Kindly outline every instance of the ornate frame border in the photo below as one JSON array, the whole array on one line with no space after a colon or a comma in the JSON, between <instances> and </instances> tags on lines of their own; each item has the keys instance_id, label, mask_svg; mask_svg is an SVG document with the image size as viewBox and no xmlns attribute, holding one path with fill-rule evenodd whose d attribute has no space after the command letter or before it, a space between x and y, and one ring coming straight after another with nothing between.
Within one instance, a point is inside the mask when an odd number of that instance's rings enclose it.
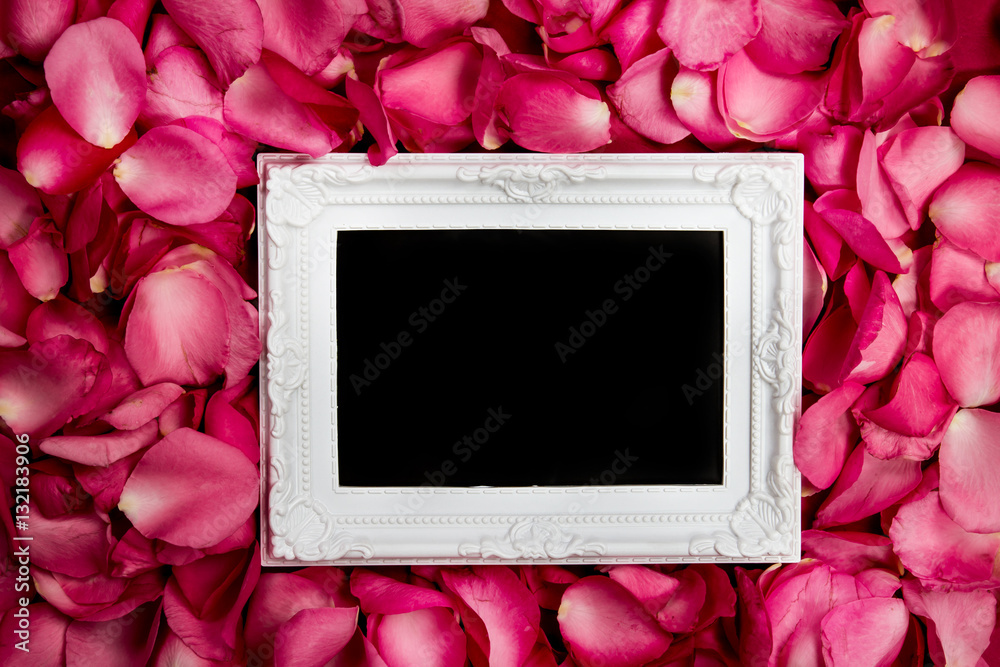
<instances>
[{"instance_id":1,"label":"ornate frame border","mask_svg":"<svg viewBox=\"0 0 1000 667\"><path fill-rule=\"evenodd\" d=\"M262 561L265 565L447 563L791 562L800 559L800 479L792 460L793 427L800 411L803 172L801 154L757 153L741 155L399 155L383 167L373 169L361 155L332 155L317 159L302 155L266 154L259 155L259 279L261 336L265 343L261 358ZM728 512L697 512L697 497L708 488L640 487L631 491L680 491L681 502L655 513L625 514L371 516L334 514L313 493L313 451L309 441L310 365L309 272L295 270L308 256L310 226L340 205L537 204L705 205L733 207L750 226L751 340L749 492ZM464 527L481 538L442 547L440 555L382 555L371 532L405 529L454 530ZM673 534L661 552L627 555L579 531L581 525L597 531L625 526L650 537L659 526L687 536L682 545ZM484 493L560 494L567 490L558 487L490 489ZM333 228L351 229L372 226L344 221ZM528 219L510 226L533 226Z\"/></svg>"}]
</instances>

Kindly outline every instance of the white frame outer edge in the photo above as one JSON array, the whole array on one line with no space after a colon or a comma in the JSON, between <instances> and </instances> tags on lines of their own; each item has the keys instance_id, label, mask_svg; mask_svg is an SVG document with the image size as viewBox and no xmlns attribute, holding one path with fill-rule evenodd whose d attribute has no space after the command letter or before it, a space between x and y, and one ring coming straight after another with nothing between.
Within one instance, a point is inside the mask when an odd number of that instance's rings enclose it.
<instances>
[{"instance_id":1,"label":"white frame outer edge","mask_svg":"<svg viewBox=\"0 0 1000 667\"><path fill-rule=\"evenodd\" d=\"M800 477L792 458L793 433L800 412L803 179L802 155L785 153L746 154L492 155L399 155L377 169L362 155L331 155L316 159L295 154L263 154L258 157L259 291L261 337L261 549L263 565L534 563L794 562L800 559ZM535 487L511 489L395 489L457 508L467 503L510 503L530 494L532 511L471 514L458 512L402 513L353 509L366 503L384 503L384 489L354 489L341 499L351 506L334 513L318 495L337 447L318 447L311 423L319 392L329 392L329 372L315 361L332 354L311 344L317 324L311 325L309 288L321 271L302 271L316 229L511 227L522 228L658 229L656 224L634 222L629 215L604 215L605 222L580 226L533 222L526 216L513 216L505 226L451 221L374 224L339 219L344 206L411 207L460 205L508 206L615 205L695 208L710 217L737 213L723 228L749 233L749 248L727 244L726 290L736 282L749 284L751 333L746 377L731 377L727 351L726 399L748 413L749 434L729 433L726 446L750 445L737 470L727 461L725 485L741 495L721 510L711 487ZM574 498L605 501L618 510L587 513L556 511ZM381 546L391 534L414 535L411 550ZM728 257L741 252L748 275L734 275Z\"/></svg>"}]
</instances>

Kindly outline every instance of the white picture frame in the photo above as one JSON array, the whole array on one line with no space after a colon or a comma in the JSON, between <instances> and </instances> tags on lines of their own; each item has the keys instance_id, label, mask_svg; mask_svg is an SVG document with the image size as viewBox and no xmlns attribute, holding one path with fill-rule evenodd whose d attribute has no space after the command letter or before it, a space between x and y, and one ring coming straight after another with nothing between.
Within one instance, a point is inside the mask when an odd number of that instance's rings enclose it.
<instances>
[{"instance_id":1,"label":"white picture frame","mask_svg":"<svg viewBox=\"0 0 1000 667\"><path fill-rule=\"evenodd\" d=\"M792 458L793 433L801 406L803 156L786 153L745 154L401 155L373 168L364 155L331 155L316 159L296 154L259 155L259 303L261 327L261 537L263 565L332 565L518 563L794 562L800 559L800 479ZM376 488L338 487L336 477L336 358L334 267L336 232L359 229L458 229L463 228L721 230L724 234L724 484L707 486L619 486L474 488L424 487ZM572 216L559 214L578 204Z\"/></svg>"}]
</instances>

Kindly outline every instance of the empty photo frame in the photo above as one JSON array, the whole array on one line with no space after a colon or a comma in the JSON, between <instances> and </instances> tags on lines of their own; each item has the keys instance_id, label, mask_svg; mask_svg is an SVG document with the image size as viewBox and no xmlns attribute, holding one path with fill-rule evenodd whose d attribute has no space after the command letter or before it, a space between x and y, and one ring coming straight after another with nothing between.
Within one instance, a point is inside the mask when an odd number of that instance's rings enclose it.
<instances>
[{"instance_id":1,"label":"empty photo frame","mask_svg":"<svg viewBox=\"0 0 1000 667\"><path fill-rule=\"evenodd\" d=\"M801 155L762 153L741 155L405 155L373 168L362 155L307 156L269 153L259 156L259 289L261 320L262 557L265 565L531 563L783 562L800 559L799 477L792 461L792 438L800 404L803 169Z\"/></svg>"}]
</instances>

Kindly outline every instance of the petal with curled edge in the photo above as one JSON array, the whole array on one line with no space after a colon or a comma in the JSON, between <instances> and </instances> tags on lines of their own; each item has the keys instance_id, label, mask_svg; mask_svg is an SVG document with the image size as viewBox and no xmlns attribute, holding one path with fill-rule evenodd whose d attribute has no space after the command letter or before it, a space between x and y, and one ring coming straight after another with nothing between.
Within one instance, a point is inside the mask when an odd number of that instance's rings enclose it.
<instances>
[{"instance_id":1,"label":"petal with curled edge","mask_svg":"<svg viewBox=\"0 0 1000 667\"><path fill-rule=\"evenodd\" d=\"M68 461L89 466L105 467L121 459L153 444L159 435L155 420L151 421L135 429L123 431L113 431L105 434L91 435L64 435L47 438L38 445L41 451Z\"/></svg>"},{"instance_id":2,"label":"petal with curled edge","mask_svg":"<svg viewBox=\"0 0 1000 667\"><path fill-rule=\"evenodd\" d=\"M259 61L263 39L263 22L260 8L254 0L217 0L209 5L197 0L164 0L163 4L168 13L183 31L193 39L206 54L223 87L227 87L251 65Z\"/></svg>"},{"instance_id":3,"label":"petal with curled edge","mask_svg":"<svg viewBox=\"0 0 1000 667\"><path fill-rule=\"evenodd\" d=\"M985 152L996 158L1000 158L1000 127L996 124L995 110L1000 107L1000 75L978 76L969 81L964 88L955 98L950 117L951 127L959 137L969 145Z\"/></svg>"},{"instance_id":4,"label":"petal with curled edge","mask_svg":"<svg viewBox=\"0 0 1000 667\"><path fill-rule=\"evenodd\" d=\"M886 274L879 270L875 275L870 296L844 364L843 379L866 384L884 377L901 359L907 336L907 322L898 298Z\"/></svg>"},{"instance_id":5,"label":"petal with curled edge","mask_svg":"<svg viewBox=\"0 0 1000 667\"><path fill-rule=\"evenodd\" d=\"M620 63L622 70L626 70L636 61L659 50L664 44L657 34L655 24L663 14L666 0L635 0L617 12L602 31L601 36L612 44L615 55Z\"/></svg>"},{"instance_id":6,"label":"petal with curled edge","mask_svg":"<svg viewBox=\"0 0 1000 667\"><path fill-rule=\"evenodd\" d=\"M610 143L610 110L593 86L579 82L568 75L534 72L513 76L503 83L498 100L501 113L510 129L510 137L521 146L530 150L555 153L588 151Z\"/></svg>"},{"instance_id":7,"label":"petal with curled edge","mask_svg":"<svg viewBox=\"0 0 1000 667\"><path fill-rule=\"evenodd\" d=\"M1000 534L980 534L968 532L950 518L941 505L938 491L934 490L921 498L905 504L898 510L888 532L895 551L906 568L926 585L962 590L969 590L984 587L997 587L1000 583L1000 572L996 571L995 563L1000 556Z\"/></svg>"},{"instance_id":8,"label":"petal with curled edge","mask_svg":"<svg viewBox=\"0 0 1000 667\"><path fill-rule=\"evenodd\" d=\"M69 278L69 267L67 255L63 248L63 237L51 219L40 217L34 221L27 236L23 237L8 247L8 257L26 291L34 297L44 302L55 299Z\"/></svg>"},{"instance_id":9,"label":"petal with curled edge","mask_svg":"<svg viewBox=\"0 0 1000 667\"><path fill-rule=\"evenodd\" d=\"M839 571L855 575L872 568L880 568L900 572L900 563L892 550L892 542L888 537L870 533L843 531L805 530L802 534L803 557L815 558L824 562Z\"/></svg>"},{"instance_id":10,"label":"petal with curled edge","mask_svg":"<svg viewBox=\"0 0 1000 667\"><path fill-rule=\"evenodd\" d=\"M121 156L114 170L115 179L128 197L143 211L169 224L182 225L204 223L215 219L228 207L236 192L236 176L223 153L213 142L194 131L178 126L165 126L151 129Z\"/></svg>"},{"instance_id":11,"label":"petal with curled edge","mask_svg":"<svg viewBox=\"0 0 1000 667\"><path fill-rule=\"evenodd\" d=\"M456 620L453 611L442 607L429 607L399 614L390 614L380 617L374 639L380 655L389 665L403 667L422 667L429 664L440 665L444 667L461 667L466 664L466 643L468 639Z\"/></svg>"},{"instance_id":12,"label":"petal with curled edge","mask_svg":"<svg viewBox=\"0 0 1000 667\"><path fill-rule=\"evenodd\" d=\"M827 665L834 667L849 667L862 664L874 667L889 667L900 653L909 627L909 614L903 601L897 598L872 597L851 602L835 607L821 621L823 655Z\"/></svg>"},{"instance_id":13,"label":"petal with curled edge","mask_svg":"<svg viewBox=\"0 0 1000 667\"><path fill-rule=\"evenodd\" d=\"M920 227L928 203L934 191L962 166L965 155L965 144L949 127L927 126L905 130L894 136L883 148L882 163L889 180L906 214L910 227L915 230Z\"/></svg>"},{"instance_id":14,"label":"petal with curled edge","mask_svg":"<svg viewBox=\"0 0 1000 667\"><path fill-rule=\"evenodd\" d=\"M189 116L201 116L223 121L223 92L215 74L203 53L194 47L178 45L163 50L153 58L145 100L145 104L139 117L141 124L150 127L164 125Z\"/></svg>"},{"instance_id":15,"label":"petal with curled edge","mask_svg":"<svg viewBox=\"0 0 1000 667\"><path fill-rule=\"evenodd\" d=\"M997 204L1000 199L1000 167L970 161L961 167L935 192L928 211L930 217L942 235L959 247L970 250L992 262L1000 261L1000 208Z\"/></svg>"},{"instance_id":16,"label":"petal with curled edge","mask_svg":"<svg viewBox=\"0 0 1000 667\"><path fill-rule=\"evenodd\" d=\"M119 507L139 531L148 538L165 540L175 545L202 548L212 546L230 535L245 522L258 505L259 479L256 467L238 450L212 437L186 427L174 431L148 450L133 470L122 491Z\"/></svg>"},{"instance_id":17,"label":"petal with curled edge","mask_svg":"<svg viewBox=\"0 0 1000 667\"><path fill-rule=\"evenodd\" d=\"M964 302L953 307L938 320L933 333L933 352L942 381L952 397L963 407L975 407L995 403L1000 397L1000 340L995 333L1000 330L1000 304Z\"/></svg>"},{"instance_id":18,"label":"petal with curled edge","mask_svg":"<svg viewBox=\"0 0 1000 667\"><path fill-rule=\"evenodd\" d=\"M929 291L930 301L941 311L947 311L954 306L968 301L979 302L989 302L1000 301L1000 293L991 282L987 273L988 264L984 258L974 252L962 248L944 238L940 238L933 247L929 273Z\"/></svg>"},{"instance_id":19,"label":"petal with curled edge","mask_svg":"<svg viewBox=\"0 0 1000 667\"><path fill-rule=\"evenodd\" d=\"M908 579L903 581L903 595L906 605L911 612L926 619L933 627L947 665L975 667L986 664L980 659L990 644L991 636L996 625L997 598L992 591L985 590L959 591L941 591L930 589L919 581Z\"/></svg>"},{"instance_id":20,"label":"petal with curled edge","mask_svg":"<svg viewBox=\"0 0 1000 667\"><path fill-rule=\"evenodd\" d=\"M579 664L597 664L619 666L644 664L661 656L670 646L672 635L662 629L656 621L624 587L607 577L596 575L585 577L570 585L564 593L558 613L559 628L573 658Z\"/></svg>"},{"instance_id":21,"label":"petal with curled edge","mask_svg":"<svg viewBox=\"0 0 1000 667\"><path fill-rule=\"evenodd\" d=\"M946 52L952 47L958 36L958 29L954 7L949 0L866 0L865 9L873 16L889 14L897 18L896 37L899 43L909 48L923 58L934 57Z\"/></svg>"},{"instance_id":22,"label":"petal with curled edge","mask_svg":"<svg viewBox=\"0 0 1000 667\"><path fill-rule=\"evenodd\" d=\"M848 382L826 395L806 410L799 421L795 437L793 452L796 465L809 482L818 489L828 488L836 479L858 437L857 425L850 412L851 407L865 389L864 385L853 382Z\"/></svg>"},{"instance_id":23,"label":"petal with curled edge","mask_svg":"<svg viewBox=\"0 0 1000 667\"><path fill-rule=\"evenodd\" d=\"M45 77L50 89L53 102L69 125L88 142L109 150L126 138L144 103L146 94L146 69L141 47L129 29L118 20L102 17L71 26L60 36L45 59Z\"/></svg>"},{"instance_id":24,"label":"petal with curled edge","mask_svg":"<svg viewBox=\"0 0 1000 667\"><path fill-rule=\"evenodd\" d=\"M275 663L282 665L295 665L303 667L323 667L339 653L353 637L358 625L358 607L341 608L326 607L314 609L303 609L280 628L275 640Z\"/></svg>"},{"instance_id":25,"label":"petal with curled edge","mask_svg":"<svg viewBox=\"0 0 1000 667\"><path fill-rule=\"evenodd\" d=\"M128 397L106 415L103 420L116 429L128 430L137 428L158 417L165 408L184 393L184 389L178 385L170 382L165 382L146 387Z\"/></svg>"},{"instance_id":26,"label":"petal with curled edge","mask_svg":"<svg viewBox=\"0 0 1000 667\"><path fill-rule=\"evenodd\" d=\"M616 108L622 120L631 128L649 139L666 144L671 144L687 136L691 133L680 121L671 103L672 94L669 87L678 71L677 66L668 49L662 49L635 62L607 91L609 98Z\"/></svg>"},{"instance_id":27,"label":"petal with curled edge","mask_svg":"<svg viewBox=\"0 0 1000 667\"><path fill-rule=\"evenodd\" d=\"M862 411L863 417L879 426L906 435L927 435L951 413L955 405L941 381L940 375L934 362L927 354L915 353L905 361L896 379L890 400L880 407Z\"/></svg>"},{"instance_id":28,"label":"petal with curled edge","mask_svg":"<svg viewBox=\"0 0 1000 667\"><path fill-rule=\"evenodd\" d=\"M703 71L714 70L746 46L761 30L761 8L759 0L738 0L731 2L724 0L669 0L657 29L658 34L666 45L670 47L682 64L692 69Z\"/></svg>"},{"instance_id":29,"label":"petal with curled edge","mask_svg":"<svg viewBox=\"0 0 1000 667\"><path fill-rule=\"evenodd\" d=\"M806 342L803 352L803 377L808 386L821 393L828 393L842 385L841 374L845 359L851 348L852 342L857 330L857 325L847 303L832 310L822 318Z\"/></svg>"},{"instance_id":30,"label":"petal with curled edge","mask_svg":"<svg viewBox=\"0 0 1000 667\"><path fill-rule=\"evenodd\" d=\"M722 150L733 145L739 140L728 128L717 106L717 72L701 72L681 66L671 85L670 94L670 102L678 118L700 142L713 150Z\"/></svg>"},{"instance_id":31,"label":"petal with curled edge","mask_svg":"<svg viewBox=\"0 0 1000 667\"><path fill-rule=\"evenodd\" d=\"M350 579L351 592L360 602L362 610L367 614L398 614L431 607L454 607L454 603L448 595L440 591L405 583L371 570L362 568L354 570Z\"/></svg>"},{"instance_id":32,"label":"petal with curled edge","mask_svg":"<svg viewBox=\"0 0 1000 667\"><path fill-rule=\"evenodd\" d=\"M871 455L865 446L859 445L848 459L840 475L816 515L813 525L818 528L849 524L873 515L901 500L920 483L922 478L920 461L901 458L886 460L878 459Z\"/></svg>"},{"instance_id":33,"label":"petal with curled edge","mask_svg":"<svg viewBox=\"0 0 1000 667\"><path fill-rule=\"evenodd\" d=\"M944 435L939 455L941 476L940 483L940 496L942 506L955 522L970 532L981 533L1000 533L1000 414L981 409L964 409L957 412Z\"/></svg>"}]
</instances>

